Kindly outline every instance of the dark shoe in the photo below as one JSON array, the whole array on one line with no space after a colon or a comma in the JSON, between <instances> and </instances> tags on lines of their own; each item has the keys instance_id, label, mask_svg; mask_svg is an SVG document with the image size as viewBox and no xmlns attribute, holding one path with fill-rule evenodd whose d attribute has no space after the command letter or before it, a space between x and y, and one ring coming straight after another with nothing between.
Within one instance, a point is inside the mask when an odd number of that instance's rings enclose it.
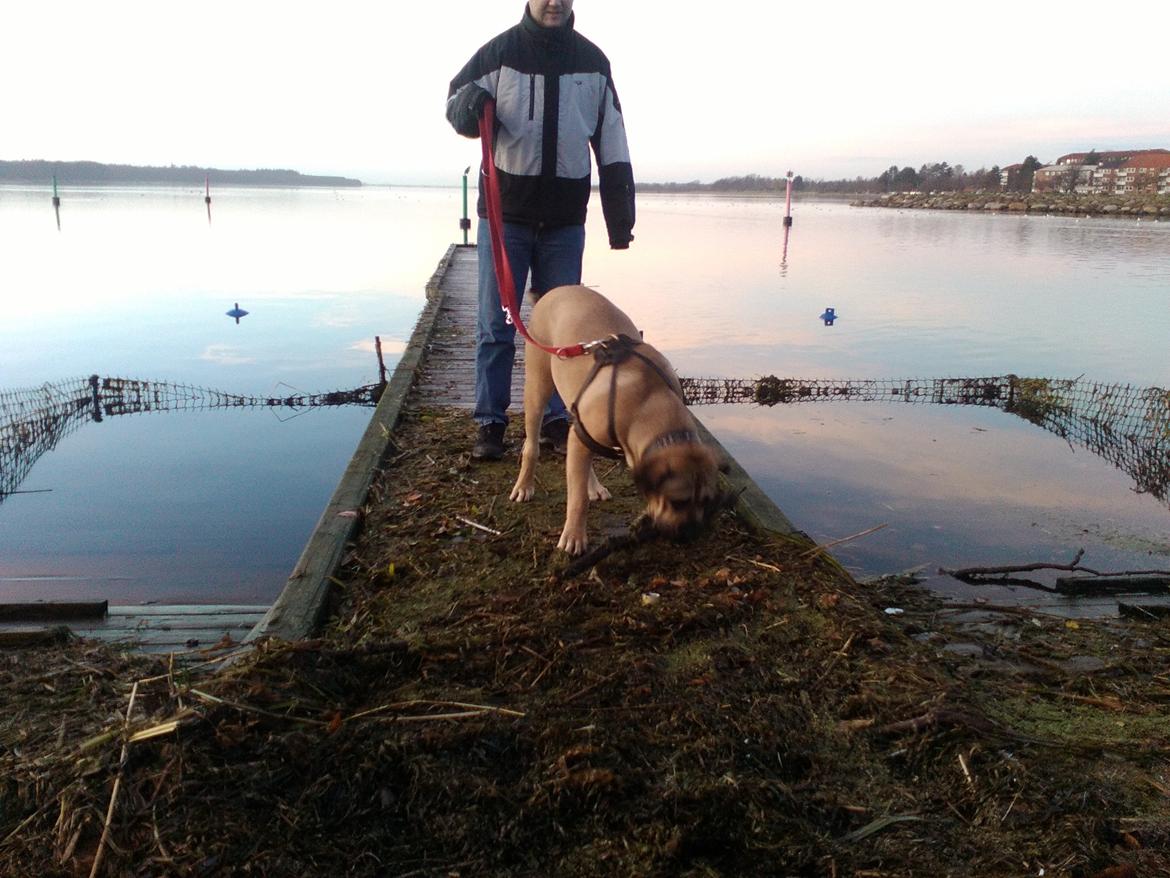
<instances>
[{"instance_id":1,"label":"dark shoe","mask_svg":"<svg viewBox=\"0 0 1170 878\"><path fill-rule=\"evenodd\" d=\"M560 418L546 423L542 427L539 442L542 449L547 449L562 455L567 454L567 445L570 426L568 419Z\"/></svg>"},{"instance_id":2,"label":"dark shoe","mask_svg":"<svg viewBox=\"0 0 1170 878\"><path fill-rule=\"evenodd\" d=\"M476 441L471 452L471 459L487 461L501 459L504 454L504 437L506 425L502 423L490 423L479 426Z\"/></svg>"}]
</instances>

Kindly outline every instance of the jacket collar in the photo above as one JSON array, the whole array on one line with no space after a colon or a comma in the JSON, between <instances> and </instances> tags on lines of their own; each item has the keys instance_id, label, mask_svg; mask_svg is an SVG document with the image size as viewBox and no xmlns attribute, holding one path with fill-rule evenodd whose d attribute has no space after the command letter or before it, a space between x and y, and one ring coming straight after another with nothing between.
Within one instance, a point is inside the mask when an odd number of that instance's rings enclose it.
<instances>
[{"instance_id":1,"label":"jacket collar","mask_svg":"<svg viewBox=\"0 0 1170 878\"><path fill-rule=\"evenodd\" d=\"M575 12L571 12L565 24L554 28L547 28L536 22L526 4L524 10L521 25L528 34L551 41L562 41L567 40L574 29L575 19Z\"/></svg>"}]
</instances>

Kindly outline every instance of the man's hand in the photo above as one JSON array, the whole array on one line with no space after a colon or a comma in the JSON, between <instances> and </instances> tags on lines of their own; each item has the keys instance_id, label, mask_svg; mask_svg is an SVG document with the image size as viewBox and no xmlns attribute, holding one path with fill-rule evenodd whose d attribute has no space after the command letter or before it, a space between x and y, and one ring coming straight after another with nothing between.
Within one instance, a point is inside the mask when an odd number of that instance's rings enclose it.
<instances>
[{"instance_id":1,"label":"man's hand","mask_svg":"<svg viewBox=\"0 0 1170 878\"><path fill-rule=\"evenodd\" d=\"M473 83L469 83L456 92L450 110L449 121L458 133L466 137L473 138L479 136L479 120L482 115L484 105L489 97L489 93Z\"/></svg>"},{"instance_id":2,"label":"man's hand","mask_svg":"<svg viewBox=\"0 0 1170 878\"><path fill-rule=\"evenodd\" d=\"M629 248L630 242L634 241L634 237L631 233L627 232L623 234L615 235L610 236L610 245L611 249L620 250L625 250Z\"/></svg>"}]
</instances>

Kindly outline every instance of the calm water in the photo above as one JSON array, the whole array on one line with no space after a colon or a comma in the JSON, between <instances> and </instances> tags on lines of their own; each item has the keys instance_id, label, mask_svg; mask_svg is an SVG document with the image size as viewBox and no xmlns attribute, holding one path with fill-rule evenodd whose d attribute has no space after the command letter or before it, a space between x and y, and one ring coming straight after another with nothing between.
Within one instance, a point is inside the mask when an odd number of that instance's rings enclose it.
<instances>
[{"instance_id":1,"label":"calm water","mask_svg":"<svg viewBox=\"0 0 1170 878\"><path fill-rule=\"evenodd\" d=\"M0 188L0 282L5 310L0 317L0 388L19 388L92 374L170 381L262 396L351 388L378 380L373 338L380 334L391 368L420 311L424 285L457 229L456 193L443 191L227 189L213 193L213 223L208 225L201 191L178 189L62 190L62 232L57 232L47 192ZM293 419L265 410L151 414L113 418L81 428L39 460L20 488L52 493L15 495L0 504L0 599L89 595L114 600L267 602L282 587L369 420L370 409L314 409ZM251 313L238 324L224 314L236 302Z\"/></svg>"},{"instance_id":2,"label":"calm water","mask_svg":"<svg viewBox=\"0 0 1170 878\"><path fill-rule=\"evenodd\" d=\"M785 251L781 202L642 195L635 243L628 252L608 251L599 210L591 217L585 279L624 307L684 376L916 379L1014 374L1170 387L1170 223L863 210L828 202L799 202ZM6 309L0 321L0 390L97 373L204 385L245 394L360 386L377 378L372 337L382 336L391 366L422 305L424 284L458 230L459 190L371 189L356 191L223 190L215 196L210 228L198 189L63 191L62 232L55 227L47 192L0 188L0 282ZM769 409L741 406L703 407L698 414L798 526L822 542L885 526L834 551L858 575L959 566L1068 560L1082 547L1085 565L1104 570L1170 567L1170 510L1105 461L1013 416L995 410L868 403L821 403ZM87 425L42 457L21 487L52 492L16 495L0 504L0 598L88 595L119 600L268 600L279 590L353 450L369 410L315 410L286 422L267 411L140 415ZM237 325L223 314L236 302L252 313ZM832 327L816 319L827 306L840 316Z\"/></svg>"}]
</instances>

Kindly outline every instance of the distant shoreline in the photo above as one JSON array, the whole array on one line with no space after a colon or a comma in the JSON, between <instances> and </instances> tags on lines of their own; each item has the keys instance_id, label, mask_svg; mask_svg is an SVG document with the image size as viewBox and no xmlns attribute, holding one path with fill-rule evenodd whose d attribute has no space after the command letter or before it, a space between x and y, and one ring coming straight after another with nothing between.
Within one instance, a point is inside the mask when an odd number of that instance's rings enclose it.
<instances>
[{"instance_id":1,"label":"distant shoreline","mask_svg":"<svg viewBox=\"0 0 1170 878\"><path fill-rule=\"evenodd\" d=\"M125 185L183 185L248 186L346 188L363 186L360 180L340 176L308 175L292 170L283 169L228 170L190 166L147 166L117 165L86 161L0 160L0 183L15 183L37 185L84 186Z\"/></svg>"},{"instance_id":2,"label":"distant shoreline","mask_svg":"<svg viewBox=\"0 0 1170 878\"><path fill-rule=\"evenodd\" d=\"M1107 194L1080 194L1047 192L1031 193L966 193L962 192L942 193L911 193L862 196L853 202L853 206L904 209L926 209L960 211L979 211L1042 214L1068 214L1088 216L1125 216L1170 217L1170 195L1147 193L1136 193L1127 195Z\"/></svg>"}]
</instances>

